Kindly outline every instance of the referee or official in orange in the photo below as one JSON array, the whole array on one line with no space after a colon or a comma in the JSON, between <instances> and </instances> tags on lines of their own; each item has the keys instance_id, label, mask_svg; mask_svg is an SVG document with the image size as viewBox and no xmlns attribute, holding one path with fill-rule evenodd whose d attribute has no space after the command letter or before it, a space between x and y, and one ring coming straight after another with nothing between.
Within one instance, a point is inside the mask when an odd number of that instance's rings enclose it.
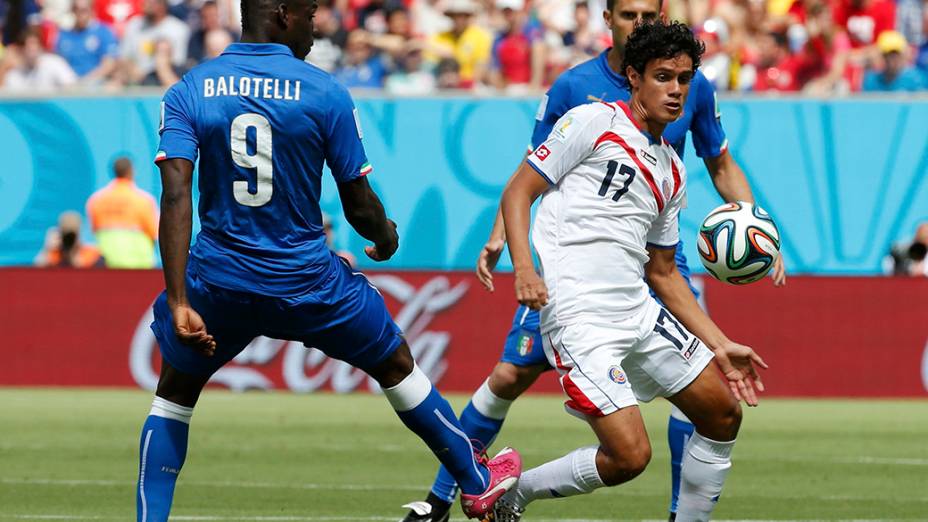
<instances>
[{"instance_id":1,"label":"referee or official in orange","mask_svg":"<svg viewBox=\"0 0 928 522\"><path fill-rule=\"evenodd\" d=\"M141 269L155 267L155 252L154 248L158 230L158 207L152 195L138 188L133 181L134 173L131 161L124 157L116 160L113 166L115 179L106 186L93 194L87 204L87 213L93 231L108 268Z\"/></svg>"}]
</instances>

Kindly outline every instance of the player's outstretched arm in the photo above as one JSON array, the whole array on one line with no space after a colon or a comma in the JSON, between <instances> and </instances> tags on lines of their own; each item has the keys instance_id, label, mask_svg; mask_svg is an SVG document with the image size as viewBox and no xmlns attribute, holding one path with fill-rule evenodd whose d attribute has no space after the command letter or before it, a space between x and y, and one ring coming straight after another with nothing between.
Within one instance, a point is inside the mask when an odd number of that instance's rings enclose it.
<instances>
[{"instance_id":1,"label":"player's outstretched arm","mask_svg":"<svg viewBox=\"0 0 928 522\"><path fill-rule=\"evenodd\" d=\"M749 184L743 171L728 150L724 150L720 155L714 158L705 158L704 161L717 192L727 202L746 201L754 203L754 198ZM775 262L772 278L775 286L780 287L786 285L786 271L782 256L778 256Z\"/></svg>"},{"instance_id":2,"label":"player's outstretched arm","mask_svg":"<svg viewBox=\"0 0 928 522\"><path fill-rule=\"evenodd\" d=\"M725 375L734 394L740 400L744 400L750 407L758 404L756 392L765 390L754 365L767 368L766 364L751 348L731 341L700 307L685 280L677 269L675 258L675 249L648 246L650 259L645 268L645 276L650 286L669 311L714 352L720 368Z\"/></svg>"},{"instance_id":3,"label":"player's outstretched arm","mask_svg":"<svg viewBox=\"0 0 928 522\"><path fill-rule=\"evenodd\" d=\"M185 159L167 159L158 163L161 173L163 189L161 200L161 213L159 225L160 246L168 305L172 313L174 321L175 333L183 343L208 355L213 355L216 345L214 338L208 334L204 321L188 302L186 293L185 274L191 238L192 216L192 199L191 192L193 163Z\"/></svg>"},{"instance_id":4,"label":"player's outstretched arm","mask_svg":"<svg viewBox=\"0 0 928 522\"><path fill-rule=\"evenodd\" d=\"M515 275L515 284L516 296L519 302L535 310L541 309L547 302L547 291L543 281L535 271L529 240L529 233L532 203L549 188L548 182L528 164L524 162L504 190L501 203L502 215Z\"/></svg>"},{"instance_id":5,"label":"player's outstretched arm","mask_svg":"<svg viewBox=\"0 0 928 522\"><path fill-rule=\"evenodd\" d=\"M366 177L361 177L338 184L339 195L347 221L361 236L373 242L373 246L366 247L365 252L370 258L376 261L385 261L391 258L398 248L398 235L395 223L387 218L381 201L369 184Z\"/></svg>"}]
</instances>

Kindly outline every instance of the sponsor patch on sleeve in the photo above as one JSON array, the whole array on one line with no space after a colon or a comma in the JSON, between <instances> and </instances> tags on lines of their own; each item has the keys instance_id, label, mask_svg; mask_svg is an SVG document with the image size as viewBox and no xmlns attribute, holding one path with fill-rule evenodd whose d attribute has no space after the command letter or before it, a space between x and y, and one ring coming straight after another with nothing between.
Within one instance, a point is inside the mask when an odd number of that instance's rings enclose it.
<instances>
[{"instance_id":1,"label":"sponsor patch on sleeve","mask_svg":"<svg viewBox=\"0 0 928 522\"><path fill-rule=\"evenodd\" d=\"M534 154L541 162L545 161L550 154L550 150L544 145L540 145L536 150Z\"/></svg>"},{"instance_id":2,"label":"sponsor patch on sleeve","mask_svg":"<svg viewBox=\"0 0 928 522\"><path fill-rule=\"evenodd\" d=\"M359 139L363 140L363 132L359 115L358 109L354 107L353 112L354 118Z\"/></svg>"},{"instance_id":3,"label":"sponsor patch on sleeve","mask_svg":"<svg viewBox=\"0 0 928 522\"><path fill-rule=\"evenodd\" d=\"M565 116L557 125L552 132L551 136L556 139L562 142L566 140L570 134L571 128L573 125L573 118L570 116Z\"/></svg>"}]
</instances>

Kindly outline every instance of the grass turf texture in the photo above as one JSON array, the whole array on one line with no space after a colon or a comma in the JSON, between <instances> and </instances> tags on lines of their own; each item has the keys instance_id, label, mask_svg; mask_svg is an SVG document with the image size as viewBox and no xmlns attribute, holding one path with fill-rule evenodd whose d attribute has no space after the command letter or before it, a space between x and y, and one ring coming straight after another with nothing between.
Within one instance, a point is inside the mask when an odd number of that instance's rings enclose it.
<instances>
[{"instance_id":1,"label":"grass turf texture","mask_svg":"<svg viewBox=\"0 0 928 522\"><path fill-rule=\"evenodd\" d=\"M354 395L260 393L238 394L208 390L194 413L188 457L178 483L172 520L246 521L251 520L397 520L404 514L399 505L423 497L435 471L435 459L414 436L406 431L382 397ZM928 401L883 401L765 400L759 409L747 409L732 471L716 513L716 519L787 520L928 520ZM150 404L151 394L139 391L0 389L0 520L134 520L134 497L139 431ZM530 506L525 520L666 520L670 460L665 440L668 405L662 400L642 407L655 454L647 471L630 483L577 498L540 501ZM576 447L595 442L589 427L564 413L560 397L526 397L515 403L498 441L521 449L527 468L562 455ZM468 397L451 397L458 411ZM464 519L455 505L453 520Z\"/></svg>"}]
</instances>

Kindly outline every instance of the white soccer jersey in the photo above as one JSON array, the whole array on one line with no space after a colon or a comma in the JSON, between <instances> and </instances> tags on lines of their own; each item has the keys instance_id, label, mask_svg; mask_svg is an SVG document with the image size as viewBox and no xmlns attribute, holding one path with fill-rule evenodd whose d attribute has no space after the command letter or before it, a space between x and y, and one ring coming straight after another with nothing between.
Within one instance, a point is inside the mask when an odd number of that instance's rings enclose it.
<instances>
[{"instance_id":1,"label":"white soccer jersey","mask_svg":"<svg viewBox=\"0 0 928 522\"><path fill-rule=\"evenodd\" d=\"M541 263L542 274L549 293L549 303L541 311L542 331L578 322L601 324L628 317L642 310L650 296L644 278L644 265L648 261L647 244L674 249L679 240L678 215L685 202L685 172L682 162L670 145L663 141L655 142L634 123L626 104L593 103L573 108L559 120L547 140L528 157L528 163L552 185L543 195L533 223L532 241Z\"/></svg>"}]
</instances>

